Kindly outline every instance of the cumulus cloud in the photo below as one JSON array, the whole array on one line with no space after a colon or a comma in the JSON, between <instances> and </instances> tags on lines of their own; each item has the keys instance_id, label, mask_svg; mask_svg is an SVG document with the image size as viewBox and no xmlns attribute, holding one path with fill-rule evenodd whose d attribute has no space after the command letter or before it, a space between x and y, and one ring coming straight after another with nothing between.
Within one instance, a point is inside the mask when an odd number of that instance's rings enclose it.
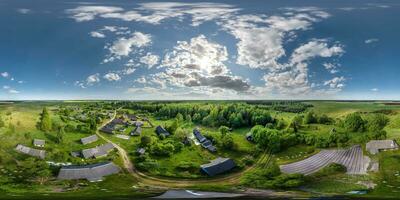
<instances>
[{"instance_id":1,"label":"cumulus cloud","mask_svg":"<svg viewBox=\"0 0 400 200\"><path fill-rule=\"evenodd\" d=\"M135 72L137 70L135 68L129 67L123 70L123 72L124 75L129 75Z\"/></svg>"},{"instance_id":2,"label":"cumulus cloud","mask_svg":"<svg viewBox=\"0 0 400 200\"><path fill-rule=\"evenodd\" d=\"M102 77L105 79L109 81L117 81L121 80L121 78L117 73L113 73L111 72L106 74Z\"/></svg>"},{"instance_id":3,"label":"cumulus cloud","mask_svg":"<svg viewBox=\"0 0 400 200\"><path fill-rule=\"evenodd\" d=\"M167 67L166 71L163 75L171 84L182 87L202 87L215 88L228 89L240 92L247 91L250 87L250 85L240 77L231 75L224 63L228 58L228 55L226 47L216 43L208 41L204 35L199 35L198 37L194 37L189 41L178 41L173 51L168 53L163 60L162 65Z\"/></svg>"},{"instance_id":4,"label":"cumulus cloud","mask_svg":"<svg viewBox=\"0 0 400 200\"><path fill-rule=\"evenodd\" d=\"M0 73L1 76L5 78L11 77L9 76L11 75L7 72L4 72Z\"/></svg>"},{"instance_id":5,"label":"cumulus cloud","mask_svg":"<svg viewBox=\"0 0 400 200\"><path fill-rule=\"evenodd\" d=\"M105 63L106 62L112 61L116 59L120 59L121 57L128 56L134 49L135 48L139 48L150 45L152 41L151 40L151 36L150 34L146 34L139 32L135 32L130 36L132 37L127 38L123 37L118 39L114 41L112 45L107 48L110 52L109 58L105 59Z\"/></svg>"},{"instance_id":6,"label":"cumulus cloud","mask_svg":"<svg viewBox=\"0 0 400 200\"><path fill-rule=\"evenodd\" d=\"M143 84L147 83L146 78L143 76L142 76L138 78L133 82L136 82L142 84Z\"/></svg>"},{"instance_id":7,"label":"cumulus cloud","mask_svg":"<svg viewBox=\"0 0 400 200\"><path fill-rule=\"evenodd\" d=\"M105 38L106 37L105 34L101 33L102 32L93 31L89 33L91 34L90 35L95 38Z\"/></svg>"},{"instance_id":8,"label":"cumulus cloud","mask_svg":"<svg viewBox=\"0 0 400 200\"><path fill-rule=\"evenodd\" d=\"M5 85L4 84L3 89L7 90L10 89L10 86Z\"/></svg>"},{"instance_id":9,"label":"cumulus cloud","mask_svg":"<svg viewBox=\"0 0 400 200\"><path fill-rule=\"evenodd\" d=\"M97 17L106 18L118 19L126 21L132 21L143 22L153 24L158 24L162 21L169 18L182 18L186 16L191 16L193 26L197 26L206 21L209 21L223 17L240 10L231 5L219 3L191 3L169 2L151 2L147 3L143 3L139 4L139 7L129 10L125 10L121 7L103 6L80 6L76 8L67 10L67 14L72 18L79 22L92 20Z\"/></svg>"},{"instance_id":10,"label":"cumulus cloud","mask_svg":"<svg viewBox=\"0 0 400 200\"><path fill-rule=\"evenodd\" d=\"M92 75L91 75L86 78L86 83L89 85L91 85L95 83L100 82L99 74L97 73Z\"/></svg>"},{"instance_id":11,"label":"cumulus cloud","mask_svg":"<svg viewBox=\"0 0 400 200\"><path fill-rule=\"evenodd\" d=\"M149 67L147 68L152 68L154 66L158 64L159 60L159 56L149 53L146 54L146 55L140 58L140 62L147 65Z\"/></svg>"},{"instance_id":12,"label":"cumulus cloud","mask_svg":"<svg viewBox=\"0 0 400 200\"><path fill-rule=\"evenodd\" d=\"M13 89L9 89L8 92L12 94L16 94L20 93L20 91Z\"/></svg>"},{"instance_id":13,"label":"cumulus cloud","mask_svg":"<svg viewBox=\"0 0 400 200\"><path fill-rule=\"evenodd\" d=\"M371 91L374 92L378 92L380 90L377 88L372 88Z\"/></svg>"},{"instance_id":14,"label":"cumulus cloud","mask_svg":"<svg viewBox=\"0 0 400 200\"><path fill-rule=\"evenodd\" d=\"M78 7L71 9L66 10L66 13L70 15L70 17L74 19L78 22L81 22L93 20L96 17L102 14L112 13L117 12L123 11L123 9L119 7L107 6L78 6Z\"/></svg>"},{"instance_id":15,"label":"cumulus cloud","mask_svg":"<svg viewBox=\"0 0 400 200\"><path fill-rule=\"evenodd\" d=\"M340 77L335 77L332 79L324 82L324 85L328 86L332 89L342 89L345 85L344 86L344 82L346 79L342 76Z\"/></svg>"},{"instance_id":16,"label":"cumulus cloud","mask_svg":"<svg viewBox=\"0 0 400 200\"><path fill-rule=\"evenodd\" d=\"M327 70L332 74L338 73L339 72L338 68L340 67L340 64L328 63L323 63L322 65L324 66L326 70Z\"/></svg>"},{"instance_id":17,"label":"cumulus cloud","mask_svg":"<svg viewBox=\"0 0 400 200\"><path fill-rule=\"evenodd\" d=\"M330 48L326 40L319 40L315 39L301 46L295 50L291 57L291 63L300 63L308 60L315 57L330 57L338 55L340 55L345 52L344 51L341 45L337 44L333 45Z\"/></svg>"},{"instance_id":18,"label":"cumulus cloud","mask_svg":"<svg viewBox=\"0 0 400 200\"><path fill-rule=\"evenodd\" d=\"M369 39L368 39L364 41L366 45L367 44L374 43L379 41L379 39L375 38L371 38Z\"/></svg>"}]
</instances>

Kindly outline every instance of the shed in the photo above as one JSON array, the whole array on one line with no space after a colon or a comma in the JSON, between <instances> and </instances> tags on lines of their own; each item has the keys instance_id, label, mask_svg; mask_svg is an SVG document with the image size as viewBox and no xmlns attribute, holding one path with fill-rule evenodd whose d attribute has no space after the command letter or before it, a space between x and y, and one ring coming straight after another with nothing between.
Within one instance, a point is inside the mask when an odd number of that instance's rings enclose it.
<instances>
[{"instance_id":1,"label":"shed","mask_svg":"<svg viewBox=\"0 0 400 200\"><path fill-rule=\"evenodd\" d=\"M92 143L98 140L98 136L94 134L95 135L92 135L87 137L81 138L81 143L85 145L88 144Z\"/></svg>"},{"instance_id":2,"label":"shed","mask_svg":"<svg viewBox=\"0 0 400 200\"><path fill-rule=\"evenodd\" d=\"M135 136L140 136L142 132L142 128L139 126L138 126L133 130L131 131L130 135Z\"/></svg>"},{"instance_id":3,"label":"shed","mask_svg":"<svg viewBox=\"0 0 400 200\"><path fill-rule=\"evenodd\" d=\"M205 141L206 141L206 139L201 133L198 129L194 129L193 132L194 135L199 142L202 143Z\"/></svg>"},{"instance_id":4,"label":"shed","mask_svg":"<svg viewBox=\"0 0 400 200\"><path fill-rule=\"evenodd\" d=\"M23 146L25 145L18 144L15 149L19 152L24 154L36 157L43 159L45 158L45 151L43 150L34 149L29 147Z\"/></svg>"},{"instance_id":5,"label":"shed","mask_svg":"<svg viewBox=\"0 0 400 200\"><path fill-rule=\"evenodd\" d=\"M397 150L398 148L398 144L393 140L372 140L366 144L366 150L370 152L372 154L376 154L380 152L378 151L385 150Z\"/></svg>"},{"instance_id":6,"label":"shed","mask_svg":"<svg viewBox=\"0 0 400 200\"><path fill-rule=\"evenodd\" d=\"M38 139L34 139L33 143L35 147L44 147L45 145L45 140Z\"/></svg>"},{"instance_id":7,"label":"shed","mask_svg":"<svg viewBox=\"0 0 400 200\"><path fill-rule=\"evenodd\" d=\"M111 143L107 143L93 148L87 149L82 150L82 155L85 159L92 158L97 158L107 156L108 153L115 148L113 144Z\"/></svg>"},{"instance_id":8,"label":"shed","mask_svg":"<svg viewBox=\"0 0 400 200\"><path fill-rule=\"evenodd\" d=\"M228 158L224 158L218 157L218 158L213 160L209 163L201 165L201 171L205 173L210 176L215 176L215 175L227 172L233 169L236 165L234 161L232 159Z\"/></svg>"},{"instance_id":9,"label":"shed","mask_svg":"<svg viewBox=\"0 0 400 200\"><path fill-rule=\"evenodd\" d=\"M156 128L156 132L158 136L164 135L165 137L170 136L170 134L167 130L160 126L157 126Z\"/></svg>"},{"instance_id":10,"label":"shed","mask_svg":"<svg viewBox=\"0 0 400 200\"><path fill-rule=\"evenodd\" d=\"M103 180L103 177L106 176L114 174L119 173L120 169L118 166L111 162L105 162L101 163L88 165L77 166L79 165L71 166L63 166L60 170L57 179L62 180L72 180L85 179L91 182L94 182Z\"/></svg>"}]
</instances>

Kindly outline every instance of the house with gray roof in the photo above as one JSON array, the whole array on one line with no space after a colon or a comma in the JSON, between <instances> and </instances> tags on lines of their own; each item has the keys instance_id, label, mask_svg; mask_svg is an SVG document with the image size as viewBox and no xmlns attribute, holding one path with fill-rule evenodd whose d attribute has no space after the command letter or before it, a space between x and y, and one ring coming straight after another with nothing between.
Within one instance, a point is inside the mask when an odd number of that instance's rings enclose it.
<instances>
[{"instance_id":1,"label":"house with gray roof","mask_svg":"<svg viewBox=\"0 0 400 200\"><path fill-rule=\"evenodd\" d=\"M133 130L131 131L130 135L135 136L140 136L142 132L142 127L138 126Z\"/></svg>"},{"instance_id":2,"label":"house with gray roof","mask_svg":"<svg viewBox=\"0 0 400 200\"><path fill-rule=\"evenodd\" d=\"M40 159L44 159L45 157L45 151L43 150L34 149L29 147L23 146L25 145L18 144L15 149L19 152L24 154L40 158Z\"/></svg>"},{"instance_id":3,"label":"house with gray roof","mask_svg":"<svg viewBox=\"0 0 400 200\"><path fill-rule=\"evenodd\" d=\"M69 166L63 166L60 170L57 179L62 180L74 180L85 179L91 182L93 182L102 181L104 176L106 176L119 173L120 172L120 168L118 166L111 162L103 162L105 163L101 163L88 165L77 166L79 165Z\"/></svg>"},{"instance_id":4,"label":"house with gray roof","mask_svg":"<svg viewBox=\"0 0 400 200\"><path fill-rule=\"evenodd\" d=\"M165 137L170 136L170 134L167 130L160 126L157 126L156 128L156 132L158 136L164 135Z\"/></svg>"},{"instance_id":5,"label":"house with gray roof","mask_svg":"<svg viewBox=\"0 0 400 200\"><path fill-rule=\"evenodd\" d=\"M34 139L33 142L33 144L35 147L39 147L43 148L45 145L45 140L38 139Z\"/></svg>"},{"instance_id":6,"label":"house with gray roof","mask_svg":"<svg viewBox=\"0 0 400 200\"><path fill-rule=\"evenodd\" d=\"M98 136L95 134L90 136L82 138L81 139L81 143L85 145L88 144L95 142L98 140Z\"/></svg>"},{"instance_id":7,"label":"house with gray roof","mask_svg":"<svg viewBox=\"0 0 400 200\"><path fill-rule=\"evenodd\" d=\"M107 156L108 153L115 148L113 144L111 143L107 143L93 148L87 149L82 150L82 155L85 159L92 158L98 158L102 157Z\"/></svg>"},{"instance_id":8,"label":"house with gray roof","mask_svg":"<svg viewBox=\"0 0 400 200\"><path fill-rule=\"evenodd\" d=\"M397 150L398 148L398 144L393 140L370 140L366 145L366 150L370 152L371 154L375 154L379 153L379 151L393 150Z\"/></svg>"},{"instance_id":9,"label":"house with gray roof","mask_svg":"<svg viewBox=\"0 0 400 200\"><path fill-rule=\"evenodd\" d=\"M209 163L201 165L201 170L204 174L205 173L210 176L216 176L214 175L225 173L233 169L236 165L234 161L232 159L228 158L223 158L219 157L213 160Z\"/></svg>"}]
</instances>

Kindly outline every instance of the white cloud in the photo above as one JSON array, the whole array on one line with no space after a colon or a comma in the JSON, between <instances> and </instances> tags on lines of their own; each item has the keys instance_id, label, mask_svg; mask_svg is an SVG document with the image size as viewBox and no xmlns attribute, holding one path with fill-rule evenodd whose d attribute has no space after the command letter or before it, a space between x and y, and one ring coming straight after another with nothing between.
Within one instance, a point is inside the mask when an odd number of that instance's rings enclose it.
<instances>
[{"instance_id":1,"label":"white cloud","mask_svg":"<svg viewBox=\"0 0 400 200\"><path fill-rule=\"evenodd\" d=\"M329 47L328 44L325 40L317 40L315 39L297 48L294 52L291 57L291 63L300 63L308 60L315 57L330 57L340 55L345 52L344 51L341 45L336 44Z\"/></svg>"},{"instance_id":2,"label":"white cloud","mask_svg":"<svg viewBox=\"0 0 400 200\"><path fill-rule=\"evenodd\" d=\"M378 92L380 90L377 88L372 88L371 91L374 92Z\"/></svg>"},{"instance_id":3,"label":"white cloud","mask_svg":"<svg viewBox=\"0 0 400 200\"><path fill-rule=\"evenodd\" d=\"M136 82L141 84L145 84L147 82L145 77L143 76L140 77L133 82Z\"/></svg>"},{"instance_id":4,"label":"white cloud","mask_svg":"<svg viewBox=\"0 0 400 200\"><path fill-rule=\"evenodd\" d=\"M93 31L89 33L91 34L90 35L93 37L98 38L105 38L106 37L105 34L101 33L102 32Z\"/></svg>"},{"instance_id":5,"label":"white cloud","mask_svg":"<svg viewBox=\"0 0 400 200\"><path fill-rule=\"evenodd\" d=\"M107 6L78 6L77 8L71 9L66 10L66 13L71 15L69 16L74 19L78 22L89 21L95 19L98 15L116 12L123 11L123 9L119 7Z\"/></svg>"},{"instance_id":6,"label":"white cloud","mask_svg":"<svg viewBox=\"0 0 400 200\"><path fill-rule=\"evenodd\" d=\"M327 70L332 74L338 73L339 72L338 68L340 67L340 64L327 63L323 63L323 65L325 68Z\"/></svg>"},{"instance_id":7,"label":"white cloud","mask_svg":"<svg viewBox=\"0 0 400 200\"><path fill-rule=\"evenodd\" d=\"M187 15L192 17L192 26L197 26L206 21L210 21L216 19L229 15L241 9L238 9L231 5L219 3L190 3L168 2L152 2L148 3L141 3L138 8L126 11L120 7L102 6L80 6L76 8L67 10L67 14L72 18L79 22L92 20L97 17L118 19L126 21L132 21L143 22L153 24L157 24L166 19L173 18L177 18L181 19Z\"/></svg>"},{"instance_id":8,"label":"white cloud","mask_svg":"<svg viewBox=\"0 0 400 200\"><path fill-rule=\"evenodd\" d=\"M247 91L250 87L250 85L239 77L231 75L229 71L223 62L228 59L228 55L226 47L216 43L208 41L204 35L200 35L200 36L192 38L189 42L185 41L178 41L172 52L167 53L162 63L163 66L167 67L166 72L161 75L171 84L180 87L200 87L213 88L228 89L240 92Z\"/></svg>"},{"instance_id":9,"label":"white cloud","mask_svg":"<svg viewBox=\"0 0 400 200\"><path fill-rule=\"evenodd\" d=\"M117 73L113 73L111 72L106 74L102 77L109 81L117 81L121 80L121 78Z\"/></svg>"},{"instance_id":10,"label":"white cloud","mask_svg":"<svg viewBox=\"0 0 400 200\"><path fill-rule=\"evenodd\" d=\"M9 89L8 92L12 94L16 94L20 93L20 92L14 89Z\"/></svg>"},{"instance_id":11,"label":"white cloud","mask_svg":"<svg viewBox=\"0 0 400 200\"><path fill-rule=\"evenodd\" d=\"M123 72L124 75L129 75L135 72L137 70L134 68L131 67L124 69Z\"/></svg>"},{"instance_id":12,"label":"white cloud","mask_svg":"<svg viewBox=\"0 0 400 200\"><path fill-rule=\"evenodd\" d=\"M3 72L1 73L0 74L1 76L5 78L7 78L11 75L7 72Z\"/></svg>"},{"instance_id":13,"label":"white cloud","mask_svg":"<svg viewBox=\"0 0 400 200\"><path fill-rule=\"evenodd\" d=\"M4 84L3 89L7 90L10 89L10 86L5 85Z\"/></svg>"},{"instance_id":14,"label":"white cloud","mask_svg":"<svg viewBox=\"0 0 400 200\"><path fill-rule=\"evenodd\" d=\"M364 41L366 45L367 44L374 43L379 41L379 39L375 38L371 38L369 39L368 39Z\"/></svg>"},{"instance_id":15,"label":"white cloud","mask_svg":"<svg viewBox=\"0 0 400 200\"><path fill-rule=\"evenodd\" d=\"M99 74L97 73L92 75L91 75L87 77L86 82L88 85L91 85L95 83L100 82Z\"/></svg>"},{"instance_id":16,"label":"white cloud","mask_svg":"<svg viewBox=\"0 0 400 200\"><path fill-rule=\"evenodd\" d=\"M107 62L112 61L116 59L119 59L124 56L128 56L134 49L133 50L134 47L139 48L150 45L152 41L151 40L151 36L150 34L146 34L139 32L135 32L130 36L132 37L127 38L123 37L113 42L113 44L109 47L108 48L110 52L109 58L105 59L104 63L105 62Z\"/></svg>"},{"instance_id":17,"label":"white cloud","mask_svg":"<svg viewBox=\"0 0 400 200\"><path fill-rule=\"evenodd\" d=\"M344 86L344 82L346 79L342 76L340 77L335 77L332 79L324 82L324 85L328 86L332 89L342 89L345 85Z\"/></svg>"},{"instance_id":18,"label":"white cloud","mask_svg":"<svg viewBox=\"0 0 400 200\"><path fill-rule=\"evenodd\" d=\"M19 80L18 83L21 84L25 83L25 81Z\"/></svg>"},{"instance_id":19,"label":"white cloud","mask_svg":"<svg viewBox=\"0 0 400 200\"><path fill-rule=\"evenodd\" d=\"M152 53L147 53L146 55L140 58L140 62L147 65L149 67L147 68L152 68L153 66L158 64L159 60L159 56L151 54Z\"/></svg>"},{"instance_id":20,"label":"white cloud","mask_svg":"<svg viewBox=\"0 0 400 200\"><path fill-rule=\"evenodd\" d=\"M17 12L21 14L28 14L32 11L30 9L24 8L21 8L17 9Z\"/></svg>"}]
</instances>

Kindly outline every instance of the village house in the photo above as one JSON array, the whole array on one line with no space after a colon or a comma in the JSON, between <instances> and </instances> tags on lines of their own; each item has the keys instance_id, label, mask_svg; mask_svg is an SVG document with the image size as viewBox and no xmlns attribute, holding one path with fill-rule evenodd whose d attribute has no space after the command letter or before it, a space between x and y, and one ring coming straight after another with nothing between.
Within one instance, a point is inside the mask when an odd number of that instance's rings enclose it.
<instances>
[{"instance_id":1,"label":"village house","mask_svg":"<svg viewBox=\"0 0 400 200\"><path fill-rule=\"evenodd\" d=\"M15 150L21 153L35 157L37 157L43 159L45 158L45 151L43 150L34 149L29 147L23 146L25 145L18 144L15 149L17 149Z\"/></svg>"},{"instance_id":2,"label":"village house","mask_svg":"<svg viewBox=\"0 0 400 200\"><path fill-rule=\"evenodd\" d=\"M193 133L196 138L201 144L202 147L210 151L211 152L216 152L217 150L215 146L213 146L212 142L203 136L199 130L194 128Z\"/></svg>"},{"instance_id":3,"label":"village house","mask_svg":"<svg viewBox=\"0 0 400 200\"><path fill-rule=\"evenodd\" d=\"M156 132L158 136L164 135L166 137L170 136L170 133L162 127L161 126L157 126L156 128Z\"/></svg>"},{"instance_id":4,"label":"village house","mask_svg":"<svg viewBox=\"0 0 400 200\"><path fill-rule=\"evenodd\" d=\"M95 182L102 181L104 176L106 176L119 173L120 172L120 168L118 166L111 162L104 162L106 163L101 163L89 165L77 166L78 165L72 166L63 166L60 170L57 179L62 180L74 180L85 179L91 182Z\"/></svg>"},{"instance_id":5,"label":"village house","mask_svg":"<svg viewBox=\"0 0 400 200\"><path fill-rule=\"evenodd\" d=\"M233 169L236 165L234 161L232 159L228 158L223 158L219 157L213 160L209 163L201 165L201 171L206 174L210 176L214 176L220 174L225 173Z\"/></svg>"},{"instance_id":6,"label":"village house","mask_svg":"<svg viewBox=\"0 0 400 200\"><path fill-rule=\"evenodd\" d=\"M92 143L98 140L98 136L94 134L94 135L89 136L87 137L81 138L81 143L84 145Z\"/></svg>"},{"instance_id":7,"label":"village house","mask_svg":"<svg viewBox=\"0 0 400 200\"><path fill-rule=\"evenodd\" d=\"M375 154L379 153L379 151L393 150L397 150L398 148L398 144L393 140L370 140L366 145L366 150L370 152L371 154Z\"/></svg>"},{"instance_id":8,"label":"village house","mask_svg":"<svg viewBox=\"0 0 400 200\"><path fill-rule=\"evenodd\" d=\"M35 147L39 147L43 148L45 145L45 140L38 139L34 139L33 142L33 144Z\"/></svg>"},{"instance_id":9,"label":"village house","mask_svg":"<svg viewBox=\"0 0 400 200\"><path fill-rule=\"evenodd\" d=\"M108 153L115 148L113 144L111 143L107 143L93 148L87 149L82 150L82 155L85 159L92 158L98 158L102 157L107 156Z\"/></svg>"},{"instance_id":10,"label":"village house","mask_svg":"<svg viewBox=\"0 0 400 200\"><path fill-rule=\"evenodd\" d=\"M142 128L139 126L137 127L130 132L130 135L135 136L140 136L142 132Z\"/></svg>"}]
</instances>

